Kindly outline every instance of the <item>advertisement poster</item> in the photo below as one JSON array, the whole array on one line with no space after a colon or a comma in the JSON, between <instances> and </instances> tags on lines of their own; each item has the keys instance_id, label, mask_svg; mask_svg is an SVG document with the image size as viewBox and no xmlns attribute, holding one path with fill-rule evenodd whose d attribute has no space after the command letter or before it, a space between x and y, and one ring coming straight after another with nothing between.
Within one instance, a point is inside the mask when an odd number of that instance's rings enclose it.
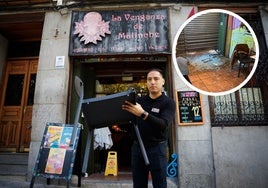
<instances>
[{"instance_id":1,"label":"advertisement poster","mask_svg":"<svg viewBox=\"0 0 268 188\"><path fill-rule=\"evenodd\" d=\"M56 126L49 126L47 132L45 139L44 146L45 147L58 148L60 144L60 140L63 128L64 127Z\"/></svg>"},{"instance_id":2,"label":"advertisement poster","mask_svg":"<svg viewBox=\"0 0 268 188\"><path fill-rule=\"evenodd\" d=\"M62 133L60 141L60 148L66 148L70 146L71 139L72 137L73 127L64 127Z\"/></svg>"},{"instance_id":3,"label":"advertisement poster","mask_svg":"<svg viewBox=\"0 0 268 188\"><path fill-rule=\"evenodd\" d=\"M57 174L61 174L62 172L64 161L65 157L66 149L60 148L51 148L49 152L49 154L45 170L45 173Z\"/></svg>"},{"instance_id":4,"label":"advertisement poster","mask_svg":"<svg viewBox=\"0 0 268 188\"><path fill-rule=\"evenodd\" d=\"M65 148L69 147L72 135L73 127L67 127L53 126L49 126L47 132L45 139L44 146L44 147L57 148Z\"/></svg>"}]
</instances>

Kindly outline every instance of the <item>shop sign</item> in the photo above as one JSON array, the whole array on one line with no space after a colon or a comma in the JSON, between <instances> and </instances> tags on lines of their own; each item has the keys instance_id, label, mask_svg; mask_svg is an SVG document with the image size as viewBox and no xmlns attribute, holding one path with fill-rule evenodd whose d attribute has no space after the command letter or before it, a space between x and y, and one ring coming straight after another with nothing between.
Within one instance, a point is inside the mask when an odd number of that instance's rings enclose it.
<instances>
[{"instance_id":1,"label":"shop sign","mask_svg":"<svg viewBox=\"0 0 268 188\"><path fill-rule=\"evenodd\" d=\"M70 56L94 55L99 54L103 55L108 54L130 54L134 53L137 54L160 53L170 53L168 17L167 9L159 9L157 10L147 10L117 11L102 11L98 12L94 11L90 12L73 12L72 15L69 52Z\"/></svg>"}]
</instances>

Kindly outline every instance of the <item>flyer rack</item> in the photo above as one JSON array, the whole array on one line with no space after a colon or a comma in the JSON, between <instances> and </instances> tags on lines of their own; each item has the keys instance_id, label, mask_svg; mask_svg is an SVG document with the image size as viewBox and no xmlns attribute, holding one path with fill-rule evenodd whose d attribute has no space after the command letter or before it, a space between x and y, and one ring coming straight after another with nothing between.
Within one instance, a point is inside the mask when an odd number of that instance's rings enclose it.
<instances>
[{"instance_id":1,"label":"flyer rack","mask_svg":"<svg viewBox=\"0 0 268 188\"><path fill-rule=\"evenodd\" d=\"M75 88L76 92L79 97L79 100L75 117L74 124L52 123L47 123L44 132L34 169L30 185L30 188L33 188L35 181L36 177L40 176L46 178L49 185L49 179L63 179L67 181L67 188L69 188L70 181L73 173L73 169L77 152L80 148L78 147L79 137L80 139L81 126L78 122L81 112L81 108L83 100L84 94L84 86L82 81L77 77L75 79ZM78 170L78 186L81 187L81 175L82 177L81 166Z\"/></svg>"},{"instance_id":2,"label":"flyer rack","mask_svg":"<svg viewBox=\"0 0 268 188\"><path fill-rule=\"evenodd\" d=\"M42 141L40 147L38 156L36 162L30 186L32 188L34 184L35 178L39 176L49 179L63 179L67 181L67 186L68 188L72 175L73 167L74 165L77 148L80 132L81 128L80 125L64 124L58 123L47 123L44 132ZM75 135L73 144L71 141L73 134Z\"/></svg>"}]
</instances>

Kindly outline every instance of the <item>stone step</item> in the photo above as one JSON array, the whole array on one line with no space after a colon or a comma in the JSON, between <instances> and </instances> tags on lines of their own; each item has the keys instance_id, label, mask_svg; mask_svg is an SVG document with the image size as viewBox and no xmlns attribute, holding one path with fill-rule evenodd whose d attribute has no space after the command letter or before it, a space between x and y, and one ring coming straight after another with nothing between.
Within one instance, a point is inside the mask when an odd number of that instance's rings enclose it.
<instances>
[{"instance_id":1,"label":"stone step","mask_svg":"<svg viewBox=\"0 0 268 188\"><path fill-rule=\"evenodd\" d=\"M27 174L28 158L28 154L26 153L0 153L0 175L5 175L3 176L12 175L19 175L24 176Z\"/></svg>"},{"instance_id":2,"label":"stone step","mask_svg":"<svg viewBox=\"0 0 268 188\"><path fill-rule=\"evenodd\" d=\"M85 188L90 188L94 187L101 188L132 188L133 186L133 184L131 180L127 180L111 181L103 181L93 180L87 179L82 181L82 187ZM178 188L177 182L170 179L168 179L167 182L167 187L170 188ZM148 186L148 188L153 188L152 183L153 182L149 181Z\"/></svg>"},{"instance_id":3,"label":"stone step","mask_svg":"<svg viewBox=\"0 0 268 188\"><path fill-rule=\"evenodd\" d=\"M119 171L118 176L104 176L104 174L100 173L93 174L88 177L83 178L82 185L85 188L97 187L98 188L123 188L131 188L133 187L132 178L131 172L120 172ZM170 188L177 188L178 186L177 179L175 178L167 178L167 187ZM148 188L153 188L151 180L149 178Z\"/></svg>"},{"instance_id":4,"label":"stone step","mask_svg":"<svg viewBox=\"0 0 268 188\"><path fill-rule=\"evenodd\" d=\"M4 165L0 164L0 175L26 175L27 173L27 165Z\"/></svg>"},{"instance_id":5,"label":"stone step","mask_svg":"<svg viewBox=\"0 0 268 188\"><path fill-rule=\"evenodd\" d=\"M28 155L30 154L26 153L0 153L0 164L14 164L12 165L20 164L27 165L28 163Z\"/></svg>"},{"instance_id":6,"label":"stone step","mask_svg":"<svg viewBox=\"0 0 268 188\"><path fill-rule=\"evenodd\" d=\"M83 177L81 183L81 188L132 188L133 186L132 182L133 181L128 178L126 180L124 176L112 177L98 176L100 175L95 175L92 177ZM0 188L28 188L30 185L30 180L26 182L26 176L0 176ZM47 186L45 178L39 177L37 177L34 184L34 188L66 188L67 184L66 180L51 179L49 186L48 184ZM177 180L169 178L167 180L168 184L167 188L178 188ZM78 187L78 180L77 176L73 176L70 185L70 187ZM148 188L153 188L150 180Z\"/></svg>"}]
</instances>

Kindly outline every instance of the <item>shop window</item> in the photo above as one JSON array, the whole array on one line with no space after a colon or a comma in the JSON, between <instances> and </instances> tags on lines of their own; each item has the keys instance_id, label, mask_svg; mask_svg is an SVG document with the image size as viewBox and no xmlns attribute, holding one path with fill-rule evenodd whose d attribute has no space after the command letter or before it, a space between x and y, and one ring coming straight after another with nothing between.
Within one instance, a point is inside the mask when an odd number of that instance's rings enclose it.
<instances>
[{"instance_id":1,"label":"shop window","mask_svg":"<svg viewBox=\"0 0 268 188\"><path fill-rule=\"evenodd\" d=\"M265 34L262 24L260 14L243 14L242 17L250 24L254 31L258 40L259 44L259 60L257 68L253 76L249 82L242 88L236 92L228 95L220 96L210 97L210 106L211 122L212 126L251 126L268 125L268 73L267 75L268 67L268 53Z\"/></svg>"},{"instance_id":2,"label":"shop window","mask_svg":"<svg viewBox=\"0 0 268 188\"><path fill-rule=\"evenodd\" d=\"M235 97L235 93L230 93L232 94L221 96L215 96L213 100L214 106L213 113L214 111L214 122L230 122L230 121L234 122L238 121L238 116L237 105Z\"/></svg>"},{"instance_id":3,"label":"shop window","mask_svg":"<svg viewBox=\"0 0 268 188\"><path fill-rule=\"evenodd\" d=\"M249 125L253 126L264 125L268 125L267 113L265 113L265 109L268 107L267 103L265 99L262 95L261 88L259 87L246 87L242 88L236 92L227 95L211 97L210 99L211 117L212 126L245 126Z\"/></svg>"},{"instance_id":4,"label":"shop window","mask_svg":"<svg viewBox=\"0 0 268 188\"><path fill-rule=\"evenodd\" d=\"M264 119L264 110L262 97L260 88L243 88L239 90L239 96L241 112L241 117L242 121L263 121Z\"/></svg>"}]
</instances>

